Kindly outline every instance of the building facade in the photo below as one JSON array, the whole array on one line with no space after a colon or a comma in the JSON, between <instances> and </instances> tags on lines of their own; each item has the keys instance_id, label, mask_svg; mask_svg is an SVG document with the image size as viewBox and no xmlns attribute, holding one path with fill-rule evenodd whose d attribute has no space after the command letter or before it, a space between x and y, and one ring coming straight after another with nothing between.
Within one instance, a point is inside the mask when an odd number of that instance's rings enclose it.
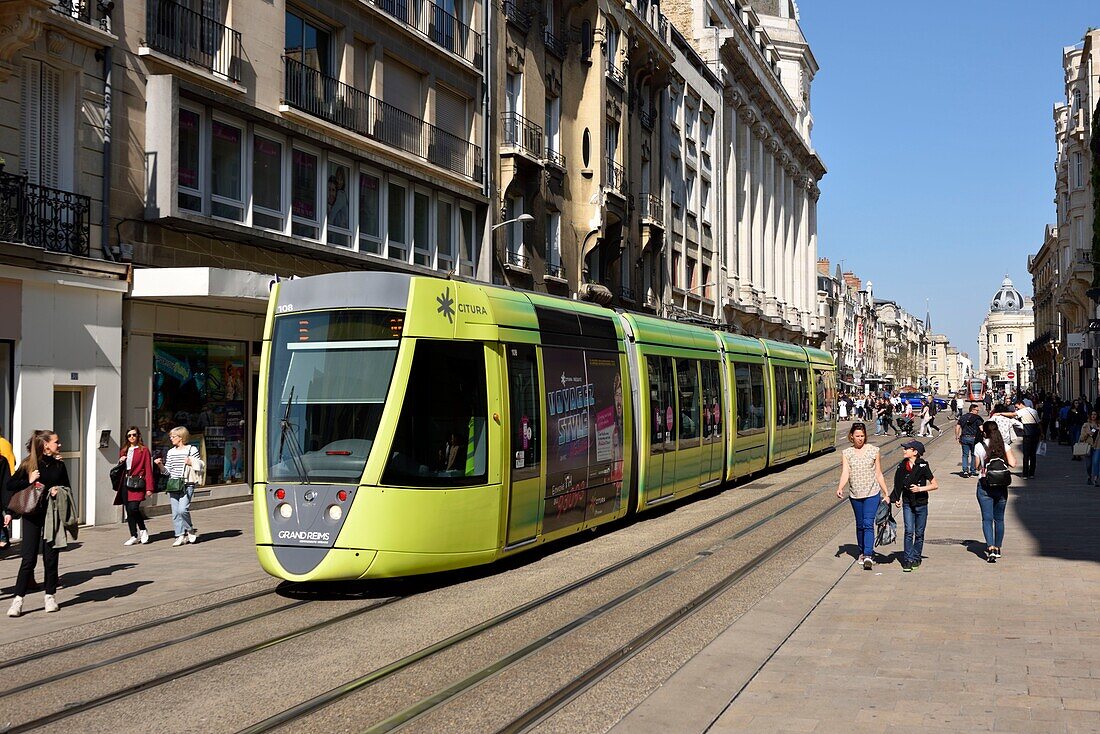
<instances>
[{"instance_id":1,"label":"building facade","mask_svg":"<svg viewBox=\"0 0 1100 734\"><path fill-rule=\"evenodd\" d=\"M1033 372L1028 382L1035 389L1058 395L1061 390L1061 368L1064 358L1061 348L1065 337L1062 327L1062 317L1055 305L1055 290L1058 285L1059 261L1058 228L1054 225L1046 225L1044 234L1043 245L1035 255L1029 256L1028 269L1031 274L1034 297L1035 339L1027 345L1027 353Z\"/></svg>"},{"instance_id":2,"label":"building facade","mask_svg":"<svg viewBox=\"0 0 1100 734\"><path fill-rule=\"evenodd\" d=\"M1023 297L1014 287L1011 279L1006 276L1000 288L991 301L988 313L981 326L978 339L981 358L981 374L985 376L988 386L1011 393L1018 387L1025 387L1031 366L1027 353L1028 346L1034 339L1035 325L1032 299Z\"/></svg>"}]
</instances>

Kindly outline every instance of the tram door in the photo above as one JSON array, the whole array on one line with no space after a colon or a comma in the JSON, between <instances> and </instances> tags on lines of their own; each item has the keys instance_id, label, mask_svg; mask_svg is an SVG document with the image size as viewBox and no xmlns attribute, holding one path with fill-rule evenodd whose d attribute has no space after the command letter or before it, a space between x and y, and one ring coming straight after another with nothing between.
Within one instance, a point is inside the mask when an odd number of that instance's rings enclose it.
<instances>
[{"instance_id":1,"label":"tram door","mask_svg":"<svg viewBox=\"0 0 1100 734\"><path fill-rule=\"evenodd\" d=\"M510 546L534 539L538 530L543 481L541 457L542 451L542 435L539 370L537 351L533 345L512 344L506 347L509 401L510 471L508 517L506 545Z\"/></svg>"},{"instance_id":2,"label":"tram door","mask_svg":"<svg viewBox=\"0 0 1100 734\"><path fill-rule=\"evenodd\" d=\"M644 490L646 501L652 501L673 492L675 483L676 439L675 385L671 358L648 356L647 361L648 384L649 388L648 415L646 419L649 450Z\"/></svg>"}]
</instances>

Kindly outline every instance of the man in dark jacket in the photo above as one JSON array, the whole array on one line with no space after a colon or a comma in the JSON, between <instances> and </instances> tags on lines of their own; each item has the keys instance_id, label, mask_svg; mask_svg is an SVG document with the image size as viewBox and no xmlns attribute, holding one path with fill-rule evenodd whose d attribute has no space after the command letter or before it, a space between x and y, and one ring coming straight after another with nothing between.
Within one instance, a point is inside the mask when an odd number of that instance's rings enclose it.
<instances>
[{"instance_id":1,"label":"man in dark jacket","mask_svg":"<svg viewBox=\"0 0 1100 734\"><path fill-rule=\"evenodd\" d=\"M903 512L905 529L904 538L904 555L902 561L902 571L909 572L918 569L921 563L924 538L928 514L928 492L938 489L938 483L927 461L922 458L926 448L922 442L913 440L902 444L905 458L900 462L895 473L893 491L890 498L898 506L903 506Z\"/></svg>"},{"instance_id":2,"label":"man in dark jacket","mask_svg":"<svg viewBox=\"0 0 1100 734\"><path fill-rule=\"evenodd\" d=\"M955 436L961 447L962 453L962 466L961 477L966 478L971 476L975 473L974 456L974 447L979 437L983 420L979 413L980 409L978 403L971 403L967 414L960 418L955 427Z\"/></svg>"}]
</instances>

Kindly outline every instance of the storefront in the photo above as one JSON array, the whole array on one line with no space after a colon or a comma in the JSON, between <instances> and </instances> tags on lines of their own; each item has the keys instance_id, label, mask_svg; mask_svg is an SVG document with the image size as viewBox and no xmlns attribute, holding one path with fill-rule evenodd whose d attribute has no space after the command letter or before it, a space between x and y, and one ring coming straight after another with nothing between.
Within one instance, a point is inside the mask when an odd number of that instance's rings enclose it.
<instances>
[{"instance_id":1,"label":"storefront","mask_svg":"<svg viewBox=\"0 0 1100 734\"><path fill-rule=\"evenodd\" d=\"M169 431L178 425L186 428L207 465L205 485L195 493L196 505L209 501L239 499L250 494L255 413L255 397L264 320L271 275L245 271L209 268L170 268L135 270L131 298L126 301L124 320L126 335L123 407L129 424L138 425L156 455L170 449ZM168 505L164 497L155 496L152 506Z\"/></svg>"}]
</instances>

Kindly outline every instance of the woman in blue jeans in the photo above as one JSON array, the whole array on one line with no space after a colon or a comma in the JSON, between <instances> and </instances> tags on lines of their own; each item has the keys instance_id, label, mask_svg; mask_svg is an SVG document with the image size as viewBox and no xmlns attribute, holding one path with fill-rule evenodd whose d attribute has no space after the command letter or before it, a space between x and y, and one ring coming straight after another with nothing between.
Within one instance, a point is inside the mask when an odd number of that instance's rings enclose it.
<instances>
[{"instance_id":1,"label":"woman in blue jeans","mask_svg":"<svg viewBox=\"0 0 1100 734\"><path fill-rule=\"evenodd\" d=\"M982 427L982 440L975 445L974 454L979 477L976 493L982 515L984 536L987 547L984 557L988 563L995 563L1001 556L1001 550L1004 534L1004 519L1009 487L990 487L986 480L987 462L995 458L1003 459L1009 468L1014 468L1018 465L1012 453L1006 450L997 423L991 420L985 422Z\"/></svg>"},{"instance_id":2,"label":"woman in blue jeans","mask_svg":"<svg viewBox=\"0 0 1100 734\"><path fill-rule=\"evenodd\" d=\"M198 534L191 520L190 506L196 486L194 482L186 480L191 474L189 469L196 473L201 473L205 467L197 448L189 444L190 436L187 427L179 426L170 430L169 435L172 446L163 462L159 457L154 461L161 470L168 474L170 480L176 480L183 487L177 491L170 490L173 484L169 485L169 494L172 516L176 539L171 546L178 547L187 543L197 543Z\"/></svg>"},{"instance_id":3,"label":"woman in blue jeans","mask_svg":"<svg viewBox=\"0 0 1100 734\"><path fill-rule=\"evenodd\" d=\"M857 562L866 570L871 570L873 562L875 518L881 500L886 499L889 495L882 472L878 447L868 444L865 423L854 422L849 430L848 439L852 445L842 452L842 471L837 490L837 497L841 499L848 495L855 515L857 545L861 551Z\"/></svg>"}]
</instances>

